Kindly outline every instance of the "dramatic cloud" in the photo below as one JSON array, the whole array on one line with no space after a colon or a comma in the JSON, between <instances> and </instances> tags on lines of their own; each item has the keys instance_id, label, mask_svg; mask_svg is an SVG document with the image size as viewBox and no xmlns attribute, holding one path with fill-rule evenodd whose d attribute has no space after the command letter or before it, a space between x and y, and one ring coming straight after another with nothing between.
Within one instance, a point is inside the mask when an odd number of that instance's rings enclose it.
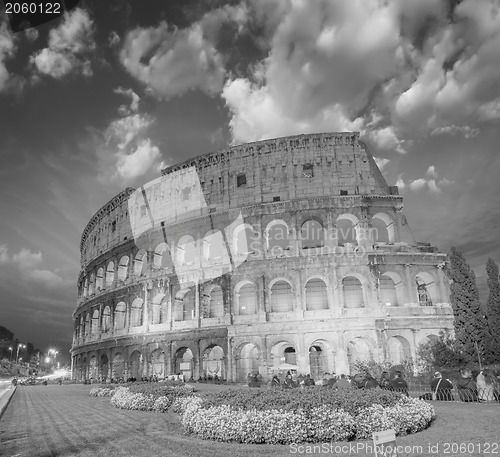
<instances>
[{"instance_id":1,"label":"dramatic cloud","mask_svg":"<svg viewBox=\"0 0 500 457\"><path fill-rule=\"evenodd\" d=\"M500 20L497 1L491 0L467 0L447 3L440 0L406 1L355 0L346 2L340 0L307 2L303 0L249 1L248 13L268 35L268 56L255 67L249 78L232 78L226 81L222 95L232 115L230 124L234 142L250 141L291 133L303 133L324 130L358 130L378 148L405 153L405 142L431 134L461 134L470 139L478 134L480 123L500 121Z\"/></svg>"},{"instance_id":2,"label":"dramatic cloud","mask_svg":"<svg viewBox=\"0 0 500 457\"><path fill-rule=\"evenodd\" d=\"M205 40L200 24L195 24L188 29L180 30L170 26L165 22L161 22L157 28L136 29L128 33L124 39L124 44L120 56L122 62L127 71L152 90L159 97L167 99L181 95L191 89L199 89L212 96L219 92L223 84L224 71L221 57L212 44Z\"/></svg>"},{"instance_id":3,"label":"dramatic cloud","mask_svg":"<svg viewBox=\"0 0 500 457\"><path fill-rule=\"evenodd\" d=\"M442 189L454 183L454 182L445 178L441 178L433 164L427 170L424 178L420 178L412 180L406 183L403 179L401 174L398 178L396 185L402 190L408 187L412 191L418 191L422 190L427 189L432 193L437 194L441 193Z\"/></svg>"},{"instance_id":4,"label":"dramatic cloud","mask_svg":"<svg viewBox=\"0 0 500 457\"><path fill-rule=\"evenodd\" d=\"M139 108L140 97L132 90L119 87L113 92L130 98L130 105L121 105L118 110L122 117L111 121L103 135L104 141L98 140L97 154L100 160L99 172L101 181L105 182L109 180L120 180L123 184L128 183L150 171L159 169L162 163L160 150L148 137L148 130L154 122L153 117L138 112Z\"/></svg>"},{"instance_id":5,"label":"dramatic cloud","mask_svg":"<svg viewBox=\"0 0 500 457\"><path fill-rule=\"evenodd\" d=\"M9 79L9 73L6 67L5 61L13 56L16 49L14 39L12 33L8 29L6 22L3 22L0 17L0 92L4 91L8 87Z\"/></svg>"},{"instance_id":6,"label":"dramatic cloud","mask_svg":"<svg viewBox=\"0 0 500 457\"><path fill-rule=\"evenodd\" d=\"M73 285L73 280L69 280L65 279L55 272L45 269L38 268L43 264L43 257L41 252L35 253L24 247L16 254L9 256L7 245L0 245L0 265L7 266L12 266L16 268L21 277L22 281L27 290L31 289L33 283L47 289L67 289Z\"/></svg>"},{"instance_id":7,"label":"dramatic cloud","mask_svg":"<svg viewBox=\"0 0 500 457\"><path fill-rule=\"evenodd\" d=\"M121 61L128 72L144 84L159 98L168 99L181 95L190 90L198 89L211 96L219 94L223 86L225 73L223 57L215 47L219 38L221 27L225 22L238 25L238 33L242 31L247 20L247 8L244 4L236 6L225 6L207 13L199 21L182 30L163 21L156 27L143 28L139 27L127 33L123 40L123 44L120 54ZM113 35L112 42L116 44L117 40Z\"/></svg>"},{"instance_id":8,"label":"dramatic cloud","mask_svg":"<svg viewBox=\"0 0 500 457\"><path fill-rule=\"evenodd\" d=\"M71 73L80 73L86 76L93 76L90 59L90 55L95 48L95 44L93 36L94 32L93 22L87 11L77 8L65 16L61 25L51 30L49 34L48 47L31 56L30 61L40 73L48 75L54 78L59 79Z\"/></svg>"}]
</instances>

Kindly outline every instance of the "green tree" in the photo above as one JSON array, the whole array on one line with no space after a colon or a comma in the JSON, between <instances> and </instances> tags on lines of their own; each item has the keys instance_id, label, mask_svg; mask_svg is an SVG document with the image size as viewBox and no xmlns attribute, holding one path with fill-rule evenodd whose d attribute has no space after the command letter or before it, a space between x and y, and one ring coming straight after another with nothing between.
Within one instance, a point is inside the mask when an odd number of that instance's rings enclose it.
<instances>
[{"instance_id":1,"label":"green tree","mask_svg":"<svg viewBox=\"0 0 500 457\"><path fill-rule=\"evenodd\" d=\"M457 368L464 364L465 361L461 352L458 348L457 342L447 333L445 331L441 330L438 338L420 344L417 350L417 356L418 366L422 373L430 373L443 368Z\"/></svg>"},{"instance_id":2,"label":"green tree","mask_svg":"<svg viewBox=\"0 0 500 457\"><path fill-rule=\"evenodd\" d=\"M490 346L489 348L491 357L490 362L500 362L500 292L499 269L497 265L490 257L487 262L486 268L488 279L489 296L486 305L486 313L489 331L491 335Z\"/></svg>"},{"instance_id":3,"label":"green tree","mask_svg":"<svg viewBox=\"0 0 500 457\"><path fill-rule=\"evenodd\" d=\"M449 259L448 275L451 280L450 289L450 299L454 314L454 321L455 337L458 349L462 354L463 358L466 363L476 363L479 351L481 361L490 361L489 332L485 316L481 308L475 275L471 267L467 264L463 255L458 249L452 247Z\"/></svg>"}]
</instances>

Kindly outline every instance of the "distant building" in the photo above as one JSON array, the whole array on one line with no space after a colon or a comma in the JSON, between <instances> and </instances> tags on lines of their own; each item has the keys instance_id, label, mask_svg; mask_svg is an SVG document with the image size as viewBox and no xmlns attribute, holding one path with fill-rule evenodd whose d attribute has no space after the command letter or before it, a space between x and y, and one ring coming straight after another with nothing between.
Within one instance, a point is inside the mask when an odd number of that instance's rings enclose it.
<instances>
[{"instance_id":1,"label":"distant building","mask_svg":"<svg viewBox=\"0 0 500 457\"><path fill-rule=\"evenodd\" d=\"M74 378L119 378L181 374L194 379L213 376L234 381L245 381L249 372L260 372L266 380L280 367L294 366L316 378L326 372L349 373L354 360L389 360L396 363L415 356L418 344L438 335L440 330L454 328L448 286L443 271L446 256L428 244L415 242L403 212L403 200L395 186L389 186L357 133L325 133L287 137L246 144L203 155L163 170L161 178L136 190L127 188L100 209L85 228L81 241L81 271L78 280L78 305L73 314L74 330L72 362Z\"/></svg>"}]
</instances>

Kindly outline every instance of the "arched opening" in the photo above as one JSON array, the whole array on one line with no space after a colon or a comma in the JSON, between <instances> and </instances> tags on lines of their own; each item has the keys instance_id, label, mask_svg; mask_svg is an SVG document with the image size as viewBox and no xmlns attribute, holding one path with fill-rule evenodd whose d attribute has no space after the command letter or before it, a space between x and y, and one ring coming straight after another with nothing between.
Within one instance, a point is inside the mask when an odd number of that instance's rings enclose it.
<instances>
[{"instance_id":1,"label":"arched opening","mask_svg":"<svg viewBox=\"0 0 500 457\"><path fill-rule=\"evenodd\" d=\"M312 378L316 380L323 378L325 374L329 372L328 357L325 350L323 350L322 346L318 344L315 344L309 347L309 357L310 373Z\"/></svg>"},{"instance_id":2,"label":"arched opening","mask_svg":"<svg viewBox=\"0 0 500 457\"><path fill-rule=\"evenodd\" d=\"M117 276L118 276L118 280L123 281L125 281L127 278L129 261L129 257L127 256L122 256L119 262Z\"/></svg>"},{"instance_id":3,"label":"arched opening","mask_svg":"<svg viewBox=\"0 0 500 457\"><path fill-rule=\"evenodd\" d=\"M290 248L290 244L289 229L287 224L283 221L272 221L268 226L266 230L266 241L268 253L272 256L278 257L284 254L284 252Z\"/></svg>"},{"instance_id":4,"label":"arched opening","mask_svg":"<svg viewBox=\"0 0 500 457\"><path fill-rule=\"evenodd\" d=\"M193 320L195 317L195 293L192 287L191 289L183 289L177 293L175 301L174 320L179 321Z\"/></svg>"},{"instance_id":5,"label":"arched opening","mask_svg":"<svg viewBox=\"0 0 500 457\"><path fill-rule=\"evenodd\" d=\"M89 340L88 339L91 333L90 319L90 315L91 314L87 313L85 319L85 340Z\"/></svg>"},{"instance_id":6,"label":"arched opening","mask_svg":"<svg viewBox=\"0 0 500 457\"><path fill-rule=\"evenodd\" d=\"M93 382L97 380L98 378L98 371L97 360L95 356L96 355L94 355L90 357L89 364L89 376Z\"/></svg>"},{"instance_id":7,"label":"arched opening","mask_svg":"<svg viewBox=\"0 0 500 457\"><path fill-rule=\"evenodd\" d=\"M109 369L109 363L108 358L106 354L102 354L100 360L100 376L102 381L108 379Z\"/></svg>"},{"instance_id":8,"label":"arched opening","mask_svg":"<svg viewBox=\"0 0 500 457\"><path fill-rule=\"evenodd\" d=\"M167 243L161 243L155 247L153 258L153 268L158 269L173 269L173 262L171 256L170 249Z\"/></svg>"},{"instance_id":9,"label":"arched opening","mask_svg":"<svg viewBox=\"0 0 500 457\"><path fill-rule=\"evenodd\" d=\"M161 349L157 349L152 352L151 357L151 375L155 376L160 379L163 379L165 376L165 353Z\"/></svg>"},{"instance_id":10,"label":"arched opening","mask_svg":"<svg viewBox=\"0 0 500 457\"><path fill-rule=\"evenodd\" d=\"M379 293L380 301L382 305L391 306L399 306L398 294L397 293L396 286L393 279L386 275L382 275L379 279Z\"/></svg>"},{"instance_id":11,"label":"arched opening","mask_svg":"<svg viewBox=\"0 0 500 457\"><path fill-rule=\"evenodd\" d=\"M139 250L135 257L134 262L134 276L139 277L145 274L146 272L147 258L147 254L145 250Z\"/></svg>"},{"instance_id":12,"label":"arched opening","mask_svg":"<svg viewBox=\"0 0 500 457\"><path fill-rule=\"evenodd\" d=\"M394 222L388 214L384 213L377 213L372 217L371 224L371 239L376 243L384 244L393 243L395 240L395 231Z\"/></svg>"},{"instance_id":13,"label":"arched opening","mask_svg":"<svg viewBox=\"0 0 500 457\"><path fill-rule=\"evenodd\" d=\"M401 336L395 336L388 339L388 349L390 362L394 365L402 364L406 360L411 360L411 348L409 343L407 339Z\"/></svg>"},{"instance_id":14,"label":"arched opening","mask_svg":"<svg viewBox=\"0 0 500 457\"><path fill-rule=\"evenodd\" d=\"M224 315L224 307L223 292L220 286L216 285L211 288L209 293L208 300L208 317L213 318L220 317Z\"/></svg>"},{"instance_id":15,"label":"arched opening","mask_svg":"<svg viewBox=\"0 0 500 457\"><path fill-rule=\"evenodd\" d=\"M244 255L255 252L260 247L255 245L257 239L257 233L251 227L245 226L243 229L239 230L235 233L235 247L234 251L236 255Z\"/></svg>"},{"instance_id":16,"label":"arched opening","mask_svg":"<svg viewBox=\"0 0 500 457\"><path fill-rule=\"evenodd\" d=\"M208 379L215 379L216 375L220 380L225 380L226 376L224 360L224 350L219 346L215 345L208 348L204 351L203 358L203 372L204 376Z\"/></svg>"},{"instance_id":17,"label":"arched opening","mask_svg":"<svg viewBox=\"0 0 500 457\"><path fill-rule=\"evenodd\" d=\"M93 272L90 276L89 285L89 295L94 295L95 293L95 276Z\"/></svg>"},{"instance_id":18,"label":"arched opening","mask_svg":"<svg viewBox=\"0 0 500 457\"><path fill-rule=\"evenodd\" d=\"M184 375L185 379L191 379L193 375L194 364L193 355L192 351L186 347L182 347L177 350L175 354L175 374L180 374Z\"/></svg>"},{"instance_id":19,"label":"arched opening","mask_svg":"<svg viewBox=\"0 0 500 457\"><path fill-rule=\"evenodd\" d=\"M108 264L106 271L106 286L109 286L114 282L115 272L114 262L110 261Z\"/></svg>"},{"instance_id":20,"label":"arched opening","mask_svg":"<svg viewBox=\"0 0 500 457\"><path fill-rule=\"evenodd\" d=\"M165 300L166 302L166 295L162 293L155 296L152 301L152 324L160 324L164 322L164 318L166 305Z\"/></svg>"},{"instance_id":21,"label":"arched opening","mask_svg":"<svg viewBox=\"0 0 500 457\"><path fill-rule=\"evenodd\" d=\"M139 327L143 325L143 300L140 298L136 298L133 302L131 306L130 321L130 326L133 327Z\"/></svg>"},{"instance_id":22,"label":"arched opening","mask_svg":"<svg viewBox=\"0 0 500 457\"><path fill-rule=\"evenodd\" d=\"M134 378L139 381L142 377L143 369L143 357L140 351L136 350L131 354L130 359L130 368L129 373L130 377Z\"/></svg>"},{"instance_id":23,"label":"arched opening","mask_svg":"<svg viewBox=\"0 0 500 457\"><path fill-rule=\"evenodd\" d=\"M104 270L102 267L98 269L96 277L96 284L95 282L96 287L96 291L99 292L103 289L104 271Z\"/></svg>"},{"instance_id":24,"label":"arched opening","mask_svg":"<svg viewBox=\"0 0 500 457\"><path fill-rule=\"evenodd\" d=\"M354 362L368 362L374 359L371 350L371 345L366 338L358 337L349 342L347 349L347 355L350 367L352 373Z\"/></svg>"},{"instance_id":25,"label":"arched opening","mask_svg":"<svg viewBox=\"0 0 500 457\"><path fill-rule=\"evenodd\" d=\"M287 281L283 280L277 280L272 286L270 291L271 297L271 311L276 313L281 312L288 312L293 310L293 295L291 285Z\"/></svg>"},{"instance_id":26,"label":"arched opening","mask_svg":"<svg viewBox=\"0 0 500 457\"><path fill-rule=\"evenodd\" d=\"M124 302L120 302L115 306L114 315L114 326L115 330L120 330L125 328L126 318L126 305Z\"/></svg>"},{"instance_id":27,"label":"arched opening","mask_svg":"<svg viewBox=\"0 0 500 457\"><path fill-rule=\"evenodd\" d=\"M99 331L99 312L96 308L93 312L92 316L91 327L91 333L93 337L96 337L98 335Z\"/></svg>"},{"instance_id":28,"label":"arched opening","mask_svg":"<svg viewBox=\"0 0 500 457\"><path fill-rule=\"evenodd\" d=\"M117 353L113 356L112 363L112 375L111 375L114 380L117 381L124 378L124 359L122 354L121 353Z\"/></svg>"},{"instance_id":29,"label":"arched opening","mask_svg":"<svg viewBox=\"0 0 500 457\"><path fill-rule=\"evenodd\" d=\"M356 227L357 227L359 221L354 215L348 214L343 214L337 219L336 226L336 235L337 241L339 246L344 246L347 244L358 244L357 239Z\"/></svg>"},{"instance_id":30,"label":"arched opening","mask_svg":"<svg viewBox=\"0 0 500 457\"><path fill-rule=\"evenodd\" d=\"M302 242L302 249L307 249L320 248L324 246L324 229L321 223L316 220L308 220L302 225L300 238Z\"/></svg>"},{"instance_id":31,"label":"arched opening","mask_svg":"<svg viewBox=\"0 0 500 457\"><path fill-rule=\"evenodd\" d=\"M247 381L248 374L255 374L259 373L259 353L258 349L255 344L251 343L247 343L242 346L237 359L236 376L238 382L243 382Z\"/></svg>"},{"instance_id":32,"label":"arched opening","mask_svg":"<svg viewBox=\"0 0 500 457\"><path fill-rule=\"evenodd\" d=\"M102 318L102 331L103 333L107 333L110 331L111 327L111 310L109 306L106 306L103 311Z\"/></svg>"},{"instance_id":33,"label":"arched opening","mask_svg":"<svg viewBox=\"0 0 500 457\"><path fill-rule=\"evenodd\" d=\"M205 262L209 264L216 263L221 263L224 259L228 257L224 241L222 231L213 231L206 234L203 239L203 258Z\"/></svg>"},{"instance_id":34,"label":"arched opening","mask_svg":"<svg viewBox=\"0 0 500 457\"><path fill-rule=\"evenodd\" d=\"M284 362L287 364L292 365L296 365L296 352L294 347L286 347L284 351Z\"/></svg>"},{"instance_id":35,"label":"arched opening","mask_svg":"<svg viewBox=\"0 0 500 457\"><path fill-rule=\"evenodd\" d=\"M176 261L176 265L183 266L187 266L194 265L197 259L196 245L194 239L190 235L185 235L179 240L177 250Z\"/></svg>"},{"instance_id":36,"label":"arched opening","mask_svg":"<svg viewBox=\"0 0 500 457\"><path fill-rule=\"evenodd\" d=\"M344 304L345 308L359 308L364 307L364 301L362 285L359 279L355 277L351 276L346 276L342 281L344 297Z\"/></svg>"},{"instance_id":37,"label":"arched opening","mask_svg":"<svg viewBox=\"0 0 500 457\"><path fill-rule=\"evenodd\" d=\"M240 315L249 315L257 313L257 293L255 285L252 283L244 283L238 290L236 294L236 300L238 308L237 312Z\"/></svg>"},{"instance_id":38,"label":"arched opening","mask_svg":"<svg viewBox=\"0 0 500 457\"><path fill-rule=\"evenodd\" d=\"M318 278L314 278L309 280L306 284L305 290L306 294L306 310L314 311L319 310L328 309L328 304L327 289L326 285L324 281Z\"/></svg>"}]
</instances>

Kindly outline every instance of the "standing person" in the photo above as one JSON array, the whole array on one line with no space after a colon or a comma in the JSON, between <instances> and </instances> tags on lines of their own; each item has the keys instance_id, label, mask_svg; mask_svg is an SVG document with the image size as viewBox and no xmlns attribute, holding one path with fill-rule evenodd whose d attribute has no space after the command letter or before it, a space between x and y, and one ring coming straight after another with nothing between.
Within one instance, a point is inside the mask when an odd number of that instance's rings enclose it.
<instances>
[{"instance_id":1,"label":"standing person","mask_svg":"<svg viewBox=\"0 0 500 457\"><path fill-rule=\"evenodd\" d=\"M390 388L390 375L388 371L383 371L379 382L380 387L385 390L389 390Z\"/></svg>"},{"instance_id":2,"label":"standing person","mask_svg":"<svg viewBox=\"0 0 500 457\"><path fill-rule=\"evenodd\" d=\"M496 379L493 374L492 371L487 368L484 368L477 378L477 385L479 401L495 401L496 399L495 393L496 387Z\"/></svg>"},{"instance_id":3,"label":"standing person","mask_svg":"<svg viewBox=\"0 0 500 457\"><path fill-rule=\"evenodd\" d=\"M452 393L453 385L450 380L442 378L442 372L435 372L434 377L431 383L431 387L432 391L436 394L436 400L441 401L453 401L454 399Z\"/></svg>"},{"instance_id":4,"label":"standing person","mask_svg":"<svg viewBox=\"0 0 500 457\"><path fill-rule=\"evenodd\" d=\"M402 393L407 396L409 396L408 389L408 383L402 378L402 374L401 371L397 371L396 370L394 379L389 382L389 386L390 390L397 392Z\"/></svg>"},{"instance_id":5,"label":"standing person","mask_svg":"<svg viewBox=\"0 0 500 457\"><path fill-rule=\"evenodd\" d=\"M466 402L473 402L478 401L478 393L476 384L472 378L472 373L470 369L466 368L462 368L460 371L461 377L457 383L457 388L459 396L461 401Z\"/></svg>"}]
</instances>

